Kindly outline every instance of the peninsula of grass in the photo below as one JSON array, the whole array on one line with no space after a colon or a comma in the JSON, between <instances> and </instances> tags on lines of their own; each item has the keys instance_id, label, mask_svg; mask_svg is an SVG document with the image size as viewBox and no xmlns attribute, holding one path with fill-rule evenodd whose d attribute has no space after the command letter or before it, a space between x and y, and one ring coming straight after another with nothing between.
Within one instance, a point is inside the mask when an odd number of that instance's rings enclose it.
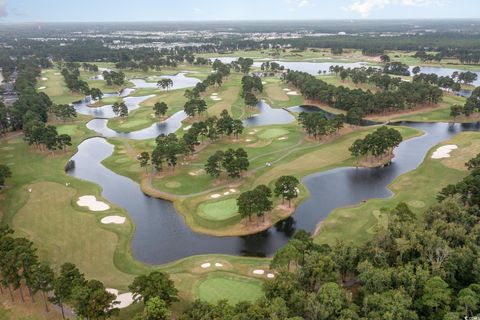
<instances>
[{"instance_id":1,"label":"peninsula of grass","mask_svg":"<svg viewBox=\"0 0 480 320\"><path fill-rule=\"evenodd\" d=\"M199 152L188 158L178 161L184 163L173 170L168 168L154 176L151 182L144 169L139 166L136 155L143 151L151 151L154 145L152 140L135 142L114 140L115 150L112 156L102 162L112 170L140 182L143 191L149 195L173 201L177 211L183 215L186 222L194 231L218 236L246 235L261 231L292 214L295 206L308 196L308 192L302 192L290 208L281 205L281 199L274 199L274 209L265 217L265 221L244 223L236 212L236 199L240 193L260 184L272 185L279 176L290 174L300 178L311 173L344 166L355 166L355 161L348 150L353 141L375 130L375 128L357 128L353 130L349 127L342 130L340 134L322 142L304 139L304 132L296 123L287 125L247 128L245 133L236 140L225 138L205 146ZM239 179L231 179L225 176L215 179L205 173L203 166L209 156L219 150L225 150L231 147L232 143L245 149L249 155L250 169ZM405 139L418 135L420 131L405 127L399 127ZM224 210L223 215L218 212L223 205Z\"/></svg>"},{"instance_id":2,"label":"peninsula of grass","mask_svg":"<svg viewBox=\"0 0 480 320\"><path fill-rule=\"evenodd\" d=\"M388 218L381 208L392 209L400 202L406 202L412 211L418 215L422 213L424 209L436 203L436 194L444 187L461 179L468 174L464 164L466 162L480 152L480 132L464 132L453 137L450 141L442 142L441 145L454 144L460 147L450 153L451 157L443 159L432 159L431 155L439 146L434 147L428 152L424 161L417 169L397 177L388 187L395 194L387 199L372 199L360 204L350 207L336 209L323 221L318 226L314 239L316 243L334 244L338 240L359 243L367 241L378 227L384 226Z\"/></svg>"}]
</instances>

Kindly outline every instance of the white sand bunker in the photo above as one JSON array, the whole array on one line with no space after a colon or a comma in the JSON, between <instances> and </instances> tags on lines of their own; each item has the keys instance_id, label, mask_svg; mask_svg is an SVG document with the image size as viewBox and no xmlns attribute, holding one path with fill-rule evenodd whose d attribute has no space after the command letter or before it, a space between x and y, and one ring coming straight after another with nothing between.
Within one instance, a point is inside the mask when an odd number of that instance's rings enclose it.
<instances>
[{"instance_id":1,"label":"white sand bunker","mask_svg":"<svg viewBox=\"0 0 480 320\"><path fill-rule=\"evenodd\" d=\"M276 276L272 273L268 273L267 275L268 276L266 277L271 279L275 277Z\"/></svg>"},{"instance_id":2,"label":"white sand bunker","mask_svg":"<svg viewBox=\"0 0 480 320\"><path fill-rule=\"evenodd\" d=\"M126 220L126 218L125 217L117 216L108 216L101 219L101 221L102 224L124 224Z\"/></svg>"},{"instance_id":3,"label":"white sand bunker","mask_svg":"<svg viewBox=\"0 0 480 320\"><path fill-rule=\"evenodd\" d=\"M190 170L189 175L194 176L200 175L203 174L204 170L202 169L197 169L199 170L191 171Z\"/></svg>"},{"instance_id":4,"label":"white sand bunker","mask_svg":"<svg viewBox=\"0 0 480 320\"><path fill-rule=\"evenodd\" d=\"M48 80L48 78L44 77L42 77L41 80L44 81Z\"/></svg>"},{"instance_id":5,"label":"white sand bunker","mask_svg":"<svg viewBox=\"0 0 480 320\"><path fill-rule=\"evenodd\" d=\"M235 193L236 191L236 189L231 189L229 190L231 193Z\"/></svg>"},{"instance_id":6,"label":"white sand bunker","mask_svg":"<svg viewBox=\"0 0 480 320\"><path fill-rule=\"evenodd\" d=\"M221 195L219 194L212 194L210 197L215 199L221 197Z\"/></svg>"},{"instance_id":7,"label":"white sand bunker","mask_svg":"<svg viewBox=\"0 0 480 320\"><path fill-rule=\"evenodd\" d=\"M285 140L289 138L287 137L282 137L278 138L278 140Z\"/></svg>"},{"instance_id":8,"label":"white sand bunker","mask_svg":"<svg viewBox=\"0 0 480 320\"><path fill-rule=\"evenodd\" d=\"M218 96L218 93L212 93L211 96Z\"/></svg>"},{"instance_id":9,"label":"white sand bunker","mask_svg":"<svg viewBox=\"0 0 480 320\"><path fill-rule=\"evenodd\" d=\"M228 191L223 193L225 195L229 195L231 193Z\"/></svg>"},{"instance_id":10,"label":"white sand bunker","mask_svg":"<svg viewBox=\"0 0 480 320\"><path fill-rule=\"evenodd\" d=\"M54 73L54 75L58 75L57 76L62 74L60 73L56 72L58 73Z\"/></svg>"},{"instance_id":11,"label":"white sand bunker","mask_svg":"<svg viewBox=\"0 0 480 320\"><path fill-rule=\"evenodd\" d=\"M449 158L452 151L458 148L458 146L456 145L447 145L439 147L431 156L432 159L436 159Z\"/></svg>"},{"instance_id":12,"label":"white sand bunker","mask_svg":"<svg viewBox=\"0 0 480 320\"><path fill-rule=\"evenodd\" d=\"M211 96L210 99L214 101L221 101L222 99L220 97L216 96Z\"/></svg>"},{"instance_id":13,"label":"white sand bunker","mask_svg":"<svg viewBox=\"0 0 480 320\"><path fill-rule=\"evenodd\" d=\"M44 86L38 88L39 90L43 90L47 88Z\"/></svg>"},{"instance_id":14,"label":"white sand bunker","mask_svg":"<svg viewBox=\"0 0 480 320\"><path fill-rule=\"evenodd\" d=\"M244 141L249 142L253 141L251 140L253 139L247 139Z\"/></svg>"},{"instance_id":15,"label":"white sand bunker","mask_svg":"<svg viewBox=\"0 0 480 320\"><path fill-rule=\"evenodd\" d=\"M125 308L132 304L134 300L133 298L133 294L130 292L121 294L120 295L118 290L117 289L107 288L106 290L110 293L111 293L117 296L116 297L115 302L119 302L120 303L113 306L116 308L121 308L119 309Z\"/></svg>"},{"instance_id":16,"label":"white sand bunker","mask_svg":"<svg viewBox=\"0 0 480 320\"><path fill-rule=\"evenodd\" d=\"M263 85L267 84L267 82L263 81L262 82Z\"/></svg>"},{"instance_id":17,"label":"white sand bunker","mask_svg":"<svg viewBox=\"0 0 480 320\"><path fill-rule=\"evenodd\" d=\"M253 270L253 274L257 275L261 275L265 274L265 270L259 269L255 269L257 270Z\"/></svg>"},{"instance_id":18,"label":"white sand bunker","mask_svg":"<svg viewBox=\"0 0 480 320\"><path fill-rule=\"evenodd\" d=\"M218 267L223 267L223 264L219 263L215 263L215 266Z\"/></svg>"},{"instance_id":19,"label":"white sand bunker","mask_svg":"<svg viewBox=\"0 0 480 320\"><path fill-rule=\"evenodd\" d=\"M287 88L284 88L283 91L287 91L287 92L291 90Z\"/></svg>"},{"instance_id":20,"label":"white sand bunker","mask_svg":"<svg viewBox=\"0 0 480 320\"><path fill-rule=\"evenodd\" d=\"M201 268L206 269L210 267L211 265L211 263L203 263L201 266Z\"/></svg>"},{"instance_id":21,"label":"white sand bunker","mask_svg":"<svg viewBox=\"0 0 480 320\"><path fill-rule=\"evenodd\" d=\"M111 207L105 203L101 201L97 201L95 196L89 195L84 196L80 197L77 203L80 206L84 206L88 207L91 211L103 211L107 210Z\"/></svg>"},{"instance_id":22,"label":"white sand bunker","mask_svg":"<svg viewBox=\"0 0 480 320\"><path fill-rule=\"evenodd\" d=\"M293 96L297 96L300 94L296 91L290 91L285 94Z\"/></svg>"},{"instance_id":23,"label":"white sand bunker","mask_svg":"<svg viewBox=\"0 0 480 320\"><path fill-rule=\"evenodd\" d=\"M192 126L190 125L188 126L183 129L184 131L188 131Z\"/></svg>"}]
</instances>

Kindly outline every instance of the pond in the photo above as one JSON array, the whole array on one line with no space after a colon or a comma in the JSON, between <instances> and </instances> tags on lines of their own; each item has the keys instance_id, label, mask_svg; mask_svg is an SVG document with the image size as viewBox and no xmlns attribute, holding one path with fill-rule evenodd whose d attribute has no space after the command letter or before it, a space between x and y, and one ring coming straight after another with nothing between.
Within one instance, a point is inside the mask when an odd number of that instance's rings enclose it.
<instances>
[{"instance_id":1,"label":"pond","mask_svg":"<svg viewBox=\"0 0 480 320\"><path fill-rule=\"evenodd\" d=\"M255 235L240 237L216 237L194 233L185 224L181 215L176 212L171 202L147 196L141 191L139 185L130 179L119 175L104 167L100 162L112 154L114 146L101 138L87 139L78 146L78 153L73 156L77 167L69 173L75 177L94 182L101 186L103 197L114 204L127 210L136 227L131 244L133 256L140 261L151 264L161 264L193 255L215 253L256 256L270 256L286 243L296 229L304 229L313 233L317 224L327 217L330 212L336 208L352 205L371 198L384 198L392 195L387 186L393 179L406 172L413 170L421 163L429 149L440 142L450 138L462 131L480 131L480 123L472 124L422 123L401 123L426 132L422 136L405 141L395 150L396 157L390 166L374 169L339 168L307 176L302 180L312 195L298 207L293 217L282 222L264 232Z\"/></svg>"}]
</instances>

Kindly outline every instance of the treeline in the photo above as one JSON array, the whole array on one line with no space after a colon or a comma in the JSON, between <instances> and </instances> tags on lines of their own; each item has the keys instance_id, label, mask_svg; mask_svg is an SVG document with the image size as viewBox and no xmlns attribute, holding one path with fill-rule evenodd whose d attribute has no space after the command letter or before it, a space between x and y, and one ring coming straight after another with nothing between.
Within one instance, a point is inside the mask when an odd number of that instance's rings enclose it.
<instances>
[{"instance_id":1,"label":"treeline","mask_svg":"<svg viewBox=\"0 0 480 320\"><path fill-rule=\"evenodd\" d=\"M342 114L336 115L329 119L326 116L323 112L301 112L299 115L298 120L300 124L304 129L309 136L312 136L316 139L321 139L322 137L330 135L339 131L344 126L345 120L345 116Z\"/></svg>"},{"instance_id":2,"label":"treeline","mask_svg":"<svg viewBox=\"0 0 480 320\"><path fill-rule=\"evenodd\" d=\"M117 306L116 296L108 291L101 281L90 279L86 279L83 273L73 264L68 262L61 265L57 273L48 263L40 261L34 244L26 238L18 237L13 237L13 230L8 227L0 227L0 294L4 293L3 288L7 288L12 302L15 302L12 290L18 290L22 301L25 302L23 287L27 287L32 302L37 293L42 293L46 312L50 312L48 301L60 307L64 319L66 306L77 316L82 319L108 319L119 314ZM135 320L167 320L171 319L170 307L173 302L178 301L178 292L168 275L157 270L149 274L136 276L128 288L133 295L134 303L140 303L144 305L143 312L136 315Z\"/></svg>"},{"instance_id":3,"label":"treeline","mask_svg":"<svg viewBox=\"0 0 480 320\"><path fill-rule=\"evenodd\" d=\"M241 82L242 86L242 96L244 100L246 106L254 107L258 103L257 94L263 93L263 86L261 78L256 76L251 76L247 75L242 78Z\"/></svg>"},{"instance_id":4,"label":"treeline","mask_svg":"<svg viewBox=\"0 0 480 320\"><path fill-rule=\"evenodd\" d=\"M309 234L298 230L287 245L277 251L271 262L271 268L275 273L275 278L264 282L265 297L255 302L242 302L232 306L224 301L214 304L197 300L180 316L180 320L213 319L273 319L378 320L391 319L402 320L459 319L479 317L480 313L480 217L479 200L480 181L477 160L468 177L458 184L441 192L440 202L425 210L421 216L416 215L403 201L391 210L382 212L387 221L376 228L370 240L360 243L337 241L330 245L315 243Z\"/></svg>"},{"instance_id":5,"label":"treeline","mask_svg":"<svg viewBox=\"0 0 480 320\"><path fill-rule=\"evenodd\" d=\"M220 87L225 79L230 75L230 65L224 64L219 60L215 60L212 66L214 73L210 74L206 79L201 82L197 83L193 89L189 89L185 90L184 96L189 99L184 106L184 110L188 116L193 117L197 114L202 114L206 109L206 102L202 99L200 99L200 95L206 91L210 86L216 86Z\"/></svg>"},{"instance_id":6,"label":"treeline","mask_svg":"<svg viewBox=\"0 0 480 320\"><path fill-rule=\"evenodd\" d=\"M468 117L469 117L474 114L480 112L480 87L476 87L472 92L471 96L468 98L463 106L459 105L455 105L451 106L450 111L450 116L454 118L454 119L458 116L462 115L462 114Z\"/></svg>"},{"instance_id":7,"label":"treeline","mask_svg":"<svg viewBox=\"0 0 480 320\"><path fill-rule=\"evenodd\" d=\"M441 101L443 94L442 90L437 87L424 82L406 82L392 79L385 75L383 76L376 71L371 71L372 81L383 87L383 91L373 93L369 90L353 89L341 86L337 87L327 83L305 72L289 71L284 77L284 81L298 88L305 98L311 100L318 101L339 109L347 111L347 122L357 124L358 120L365 115L390 111L396 111L414 107L423 104L435 104ZM359 83L368 82L371 77L368 76L357 79ZM368 69L364 72L369 72Z\"/></svg>"}]
</instances>

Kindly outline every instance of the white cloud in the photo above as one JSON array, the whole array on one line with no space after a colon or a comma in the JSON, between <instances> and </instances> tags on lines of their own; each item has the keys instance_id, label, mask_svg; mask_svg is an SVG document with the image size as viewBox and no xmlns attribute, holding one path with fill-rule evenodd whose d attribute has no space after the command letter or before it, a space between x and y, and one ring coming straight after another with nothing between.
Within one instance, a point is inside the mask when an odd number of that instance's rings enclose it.
<instances>
[{"instance_id":1,"label":"white cloud","mask_svg":"<svg viewBox=\"0 0 480 320\"><path fill-rule=\"evenodd\" d=\"M202 11L200 8L196 7L194 8L193 9L193 10L195 14L199 14L203 12Z\"/></svg>"},{"instance_id":2,"label":"white cloud","mask_svg":"<svg viewBox=\"0 0 480 320\"><path fill-rule=\"evenodd\" d=\"M9 14L8 13L6 6L6 0L0 0L0 18L5 17Z\"/></svg>"},{"instance_id":3,"label":"white cloud","mask_svg":"<svg viewBox=\"0 0 480 320\"><path fill-rule=\"evenodd\" d=\"M311 1L309 0L284 0L285 3L290 6L300 8L309 6L311 3Z\"/></svg>"},{"instance_id":4,"label":"white cloud","mask_svg":"<svg viewBox=\"0 0 480 320\"><path fill-rule=\"evenodd\" d=\"M360 14L364 17L367 17L374 10L378 9L382 9L389 5L417 6L431 6L429 5L441 6L446 5L446 0L355 0L345 8L346 10L356 12Z\"/></svg>"}]
</instances>

